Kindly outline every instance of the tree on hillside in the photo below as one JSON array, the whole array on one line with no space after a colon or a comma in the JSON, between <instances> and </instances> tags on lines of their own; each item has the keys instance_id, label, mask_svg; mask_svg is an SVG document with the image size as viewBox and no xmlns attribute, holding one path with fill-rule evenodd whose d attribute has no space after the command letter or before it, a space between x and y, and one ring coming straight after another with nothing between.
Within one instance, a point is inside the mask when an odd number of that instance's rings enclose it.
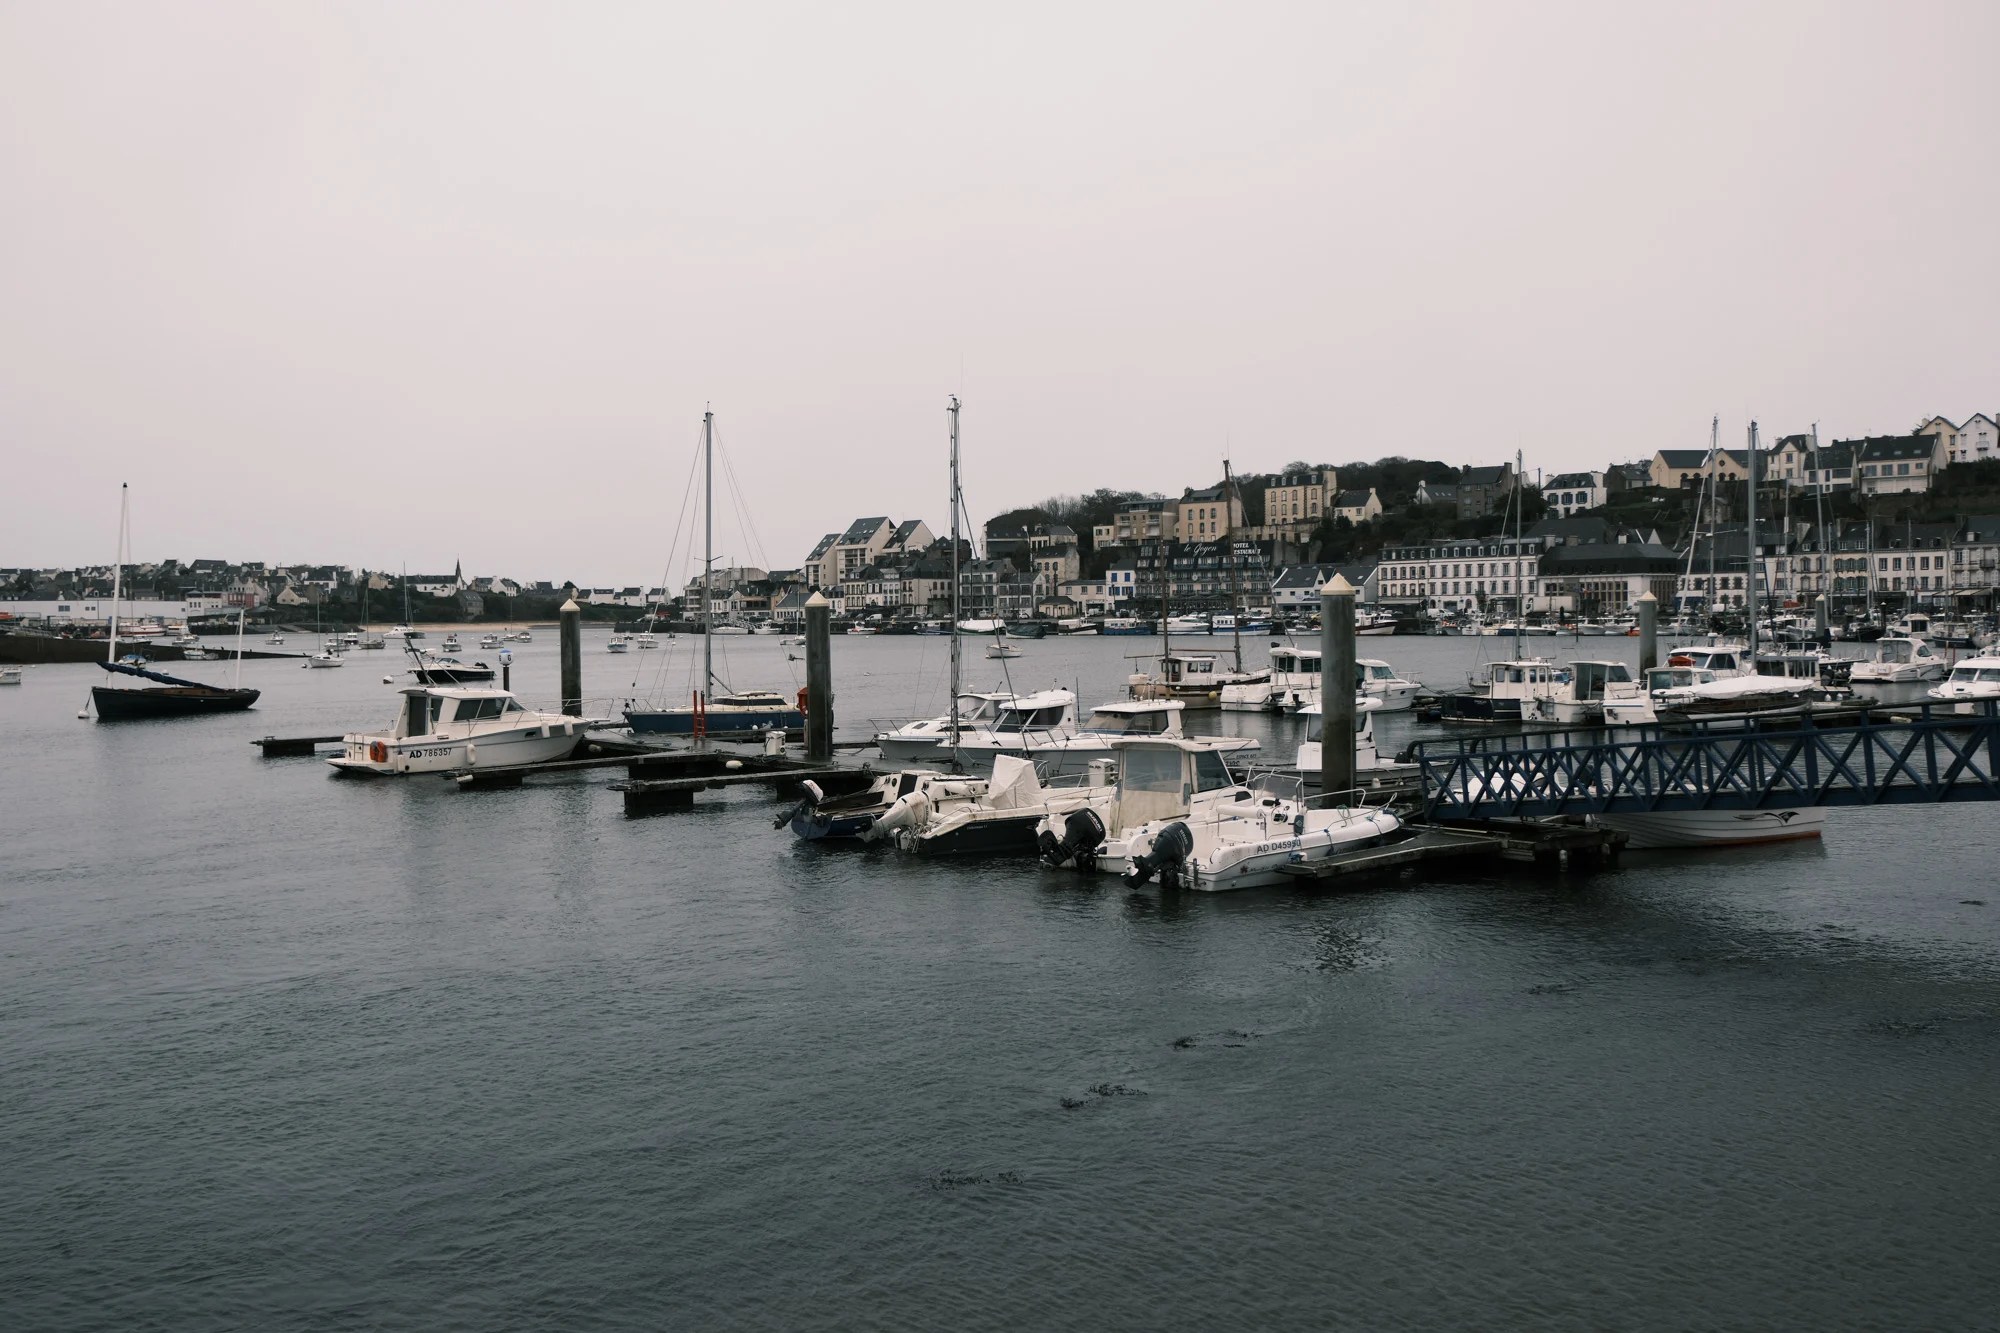
<instances>
[{"instance_id":1,"label":"tree on hillside","mask_svg":"<svg viewBox=\"0 0 2000 1333\"><path fill-rule=\"evenodd\" d=\"M1065 524L1077 532L1080 550L1093 550L1092 531L1094 526L1112 524L1120 505L1131 500L1157 498L1159 494L1101 488L1086 495L1054 496L1035 507L1037 511L1047 516L1046 520Z\"/></svg>"}]
</instances>

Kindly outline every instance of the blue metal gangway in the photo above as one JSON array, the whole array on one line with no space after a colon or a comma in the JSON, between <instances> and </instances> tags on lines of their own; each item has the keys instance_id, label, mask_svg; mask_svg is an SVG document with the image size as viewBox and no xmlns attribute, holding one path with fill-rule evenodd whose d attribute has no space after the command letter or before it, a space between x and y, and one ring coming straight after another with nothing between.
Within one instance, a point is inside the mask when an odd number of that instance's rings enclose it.
<instances>
[{"instance_id":1,"label":"blue metal gangway","mask_svg":"<svg viewBox=\"0 0 2000 1333\"><path fill-rule=\"evenodd\" d=\"M1968 705L1928 705L1864 710L1833 721L1791 719L1754 728L1705 726L1681 731L1657 727L1580 730L1420 742L1412 750L1419 768L1425 814L1432 819L1538 818L1555 815L1761 809L2000 800L2000 700Z\"/></svg>"}]
</instances>

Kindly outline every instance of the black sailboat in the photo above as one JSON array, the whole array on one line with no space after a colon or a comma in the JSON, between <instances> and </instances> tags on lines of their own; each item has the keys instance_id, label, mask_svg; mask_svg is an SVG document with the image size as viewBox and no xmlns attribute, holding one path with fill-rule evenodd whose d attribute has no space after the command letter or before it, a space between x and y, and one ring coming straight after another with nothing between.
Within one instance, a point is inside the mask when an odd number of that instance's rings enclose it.
<instances>
[{"instance_id":1,"label":"black sailboat","mask_svg":"<svg viewBox=\"0 0 2000 1333\"><path fill-rule=\"evenodd\" d=\"M122 590L122 570L129 541L129 492L121 483L121 518L118 556L115 571L107 660L97 664L109 673L141 678L157 684L133 688L93 686L91 699L101 722L190 716L247 709L261 695L259 690L213 686L144 669L140 666L118 661L118 613ZM240 612L236 675L240 684L242 652L242 621Z\"/></svg>"}]
</instances>

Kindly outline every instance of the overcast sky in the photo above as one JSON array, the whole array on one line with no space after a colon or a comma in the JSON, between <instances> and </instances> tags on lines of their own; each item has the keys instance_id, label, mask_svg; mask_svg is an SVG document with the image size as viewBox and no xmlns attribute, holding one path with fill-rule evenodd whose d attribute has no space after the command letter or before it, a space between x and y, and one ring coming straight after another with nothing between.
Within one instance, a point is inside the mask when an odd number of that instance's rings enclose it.
<instances>
[{"instance_id":1,"label":"overcast sky","mask_svg":"<svg viewBox=\"0 0 2000 1333\"><path fill-rule=\"evenodd\" d=\"M0 566L110 559L119 480L132 483L136 557L296 559L600 582L655 579L667 561L708 403L757 532L745 537L726 486L718 502L718 555L796 567L816 537L866 513L946 524L945 399L963 395L966 491L975 519L1058 492L1209 484L1227 453L1241 471L1399 454L1560 470L1705 444L1711 413L1734 444L1753 412L1771 437L1821 421L1823 438L1907 430L1925 415L2000 411L1998 4L1126 5L100 4L3 0L0 43Z\"/></svg>"}]
</instances>

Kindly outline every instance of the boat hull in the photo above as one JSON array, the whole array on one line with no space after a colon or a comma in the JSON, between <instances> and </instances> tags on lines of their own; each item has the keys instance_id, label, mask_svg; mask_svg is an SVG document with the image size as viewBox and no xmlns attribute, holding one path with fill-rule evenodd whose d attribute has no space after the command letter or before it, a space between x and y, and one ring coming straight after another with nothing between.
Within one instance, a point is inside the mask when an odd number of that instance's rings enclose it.
<instances>
[{"instance_id":1,"label":"boat hull","mask_svg":"<svg viewBox=\"0 0 2000 1333\"><path fill-rule=\"evenodd\" d=\"M209 715L249 709L259 697L260 691L252 689L214 689L183 687L165 687L154 689L126 689L98 686L91 689L93 704L99 721L141 720Z\"/></svg>"},{"instance_id":2,"label":"boat hull","mask_svg":"<svg viewBox=\"0 0 2000 1333\"><path fill-rule=\"evenodd\" d=\"M1726 847L1821 838L1827 810L1823 807L1755 811L1702 810L1597 816L1599 824L1628 835L1631 849Z\"/></svg>"},{"instance_id":3,"label":"boat hull","mask_svg":"<svg viewBox=\"0 0 2000 1333\"><path fill-rule=\"evenodd\" d=\"M728 709L714 706L703 715L707 735L743 734L773 730L803 730L804 716L796 709ZM627 713L625 720L633 733L677 735L693 735L696 713L690 708Z\"/></svg>"},{"instance_id":4,"label":"boat hull","mask_svg":"<svg viewBox=\"0 0 2000 1333\"><path fill-rule=\"evenodd\" d=\"M379 776L473 771L560 760L572 756L582 738L580 729L569 735L558 729L538 727L455 740L428 738L397 740L382 737L356 736L344 737L345 753L326 760L340 773ZM382 742L387 755L383 762L369 758L373 742Z\"/></svg>"}]
</instances>

